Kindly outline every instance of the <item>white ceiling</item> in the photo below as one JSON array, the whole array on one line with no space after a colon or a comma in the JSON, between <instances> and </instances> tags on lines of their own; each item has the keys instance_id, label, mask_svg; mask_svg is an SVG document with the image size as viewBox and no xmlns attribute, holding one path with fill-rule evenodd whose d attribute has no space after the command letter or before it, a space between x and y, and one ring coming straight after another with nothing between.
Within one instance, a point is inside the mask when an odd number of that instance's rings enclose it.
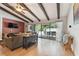
<instances>
[{"instance_id":1,"label":"white ceiling","mask_svg":"<svg viewBox=\"0 0 79 59\"><path fill-rule=\"evenodd\" d=\"M46 18L40 7L39 8L38 4L33 4L35 3L31 4L26 4L31 10L35 15L37 15L38 18L39 16L39 19L43 20L41 21L46 20Z\"/></svg>"},{"instance_id":2,"label":"white ceiling","mask_svg":"<svg viewBox=\"0 0 79 59\"><path fill-rule=\"evenodd\" d=\"M51 21L52 20L54 19L52 18L57 18L57 12L56 3L47 3L49 4L45 3L43 4L46 11Z\"/></svg>"},{"instance_id":3,"label":"white ceiling","mask_svg":"<svg viewBox=\"0 0 79 59\"><path fill-rule=\"evenodd\" d=\"M28 8L42 21L40 22L45 22L48 21L46 17L44 13L41 9L37 3L25 3L23 4L27 5ZM57 7L56 3L42 3L48 15L50 20L49 21L53 21L53 20L57 19ZM71 3L60 3L60 18L67 16L69 10L70 4ZM24 15L28 17L29 18L35 22L33 23L39 23L39 21L36 19L38 18L36 18L31 14L27 11L26 10ZM2 4L0 4L0 6L1 6L15 14L23 18L24 20L25 18L11 10L7 7ZM16 5L16 3L9 3L9 5L11 5L13 7L17 6ZM27 19L26 19L27 21L29 20ZM31 23L30 20L29 23Z\"/></svg>"}]
</instances>

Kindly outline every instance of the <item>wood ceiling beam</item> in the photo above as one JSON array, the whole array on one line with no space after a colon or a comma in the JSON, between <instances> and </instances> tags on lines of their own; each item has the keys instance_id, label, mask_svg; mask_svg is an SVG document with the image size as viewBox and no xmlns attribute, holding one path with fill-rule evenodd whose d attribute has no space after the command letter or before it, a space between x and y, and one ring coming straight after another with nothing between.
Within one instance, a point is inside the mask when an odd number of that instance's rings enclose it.
<instances>
[{"instance_id":1,"label":"wood ceiling beam","mask_svg":"<svg viewBox=\"0 0 79 59\"><path fill-rule=\"evenodd\" d=\"M48 21L49 20L50 20L48 15L42 3L38 3L39 6L45 15Z\"/></svg>"},{"instance_id":2,"label":"wood ceiling beam","mask_svg":"<svg viewBox=\"0 0 79 59\"><path fill-rule=\"evenodd\" d=\"M18 3L23 7L32 15L39 21L41 21L30 9L23 3Z\"/></svg>"},{"instance_id":3,"label":"wood ceiling beam","mask_svg":"<svg viewBox=\"0 0 79 59\"><path fill-rule=\"evenodd\" d=\"M18 11L13 7L6 3L1 3L16 13L27 19L31 22L33 22L33 20L32 20L20 12Z\"/></svg>"},{"instance_id":4,"label":"wood ceiling beam","mask_svg":"<svg viewBox=\"0 0 79 59\"><path fill-rule=\"evenodd\" d=\"M57 5L57 18L60 19L60 3L56 3Z\"/></svg>"},{"instance_id":5,"label":"wood ceiling beam","mask_svg":"<svg viewBox=\"0 0 79 59\"><path fill-rule=\"evenodd\" d=\"M0 6L0 9L10 14L19 19L28 23L29 23L29 22L22 18L11 12Z\"/></svg>"}]
</instances>

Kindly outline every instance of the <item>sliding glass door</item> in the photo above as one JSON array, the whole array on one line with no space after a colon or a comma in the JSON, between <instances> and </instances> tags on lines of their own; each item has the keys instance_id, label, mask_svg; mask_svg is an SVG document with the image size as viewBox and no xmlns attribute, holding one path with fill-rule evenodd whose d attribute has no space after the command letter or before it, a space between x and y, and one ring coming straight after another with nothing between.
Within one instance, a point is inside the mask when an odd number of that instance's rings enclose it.
<instances>
[{"instance_id":1,"label":"sliding glass door","mask_svg":"<svg viewBox=\"0 0 79 59\"><path fill-rule=\"evenodd\" d=\"M57 26L56 23L48 23L46 24L36 24L35 26L35 30L38 34L38 37L44 39L50 39L55 40L56 38L56 30Z\"/></svg>"},{"instance_id":2,"label":"sliding glass door","mask_svg":"<svg viewBox=\"0 0 79 59\"><path fill-rule=\"evenodd\" d=\"M56 40L56 37L60 38L58 37L62 34L60 33L59 35L60 30L62 32L61 28L62 30L62 24L59 23L61 22L53 22L55 23L51 22L50 23L42 24L34 24L30 25L30 30L34 32L37 32L38 33L38 37L43 39L47 39ZM60 26L61 26L61 27L60 28Z\"/></svg>"}]
</instances>

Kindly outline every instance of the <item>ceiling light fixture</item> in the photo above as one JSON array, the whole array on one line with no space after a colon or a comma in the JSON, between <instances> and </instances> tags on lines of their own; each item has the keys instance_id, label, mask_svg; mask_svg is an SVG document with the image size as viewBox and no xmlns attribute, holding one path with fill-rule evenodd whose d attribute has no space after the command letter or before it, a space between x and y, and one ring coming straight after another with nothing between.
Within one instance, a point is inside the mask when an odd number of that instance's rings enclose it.
<instances>
[{"instance_id":1,"label":"ceiling light fixture","mask_svg":"<svg viewBox=\"0 0 79 59\"><path fill-rule=\"evenodd\" d=\"M16 7L15 7L17 11L21 12L25 14L25 9L17 3Z\"/></svg>"}]
</instances>

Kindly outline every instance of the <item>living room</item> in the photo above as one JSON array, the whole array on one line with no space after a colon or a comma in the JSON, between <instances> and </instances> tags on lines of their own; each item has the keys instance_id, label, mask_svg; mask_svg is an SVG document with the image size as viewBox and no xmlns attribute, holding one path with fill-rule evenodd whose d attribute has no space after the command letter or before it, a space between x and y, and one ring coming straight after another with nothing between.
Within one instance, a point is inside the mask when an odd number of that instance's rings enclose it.
<instances>
[{"instance_id":1,"label":"living room","mask_svg":"<svg viewBox=\"0 0 79 59\"><path fill-rule=\"evenodd\" d=\"M10 55L12 56L16 55L23 56L28 55L32 56L30 55L37 56L55 56L53 55L62 56L69 55L73 56L74 55L73 51L65 51L65 52L64 54L63 44L63 40L64 42L63 37L65 33L66 35L68 27L67 22L67 15L69 11L72 4L66 3L68 4L64 3L36 3L11 3L13 4L9 3L1 3L0 6L0 20L1 18L0 23L1 23L0 28L0 33L1 37L0 38L1 42L0 49L1 47L0 53L1 51L0 55L6 55L6 56ZM41 24L38 26L36 25ZM73 37L68 37L71 38ZM64 8L65 7L67 8ZM33 26L34 25L36 26ZM54 38L56 39L53 39Z\"/></svg>"}]
</instances>

